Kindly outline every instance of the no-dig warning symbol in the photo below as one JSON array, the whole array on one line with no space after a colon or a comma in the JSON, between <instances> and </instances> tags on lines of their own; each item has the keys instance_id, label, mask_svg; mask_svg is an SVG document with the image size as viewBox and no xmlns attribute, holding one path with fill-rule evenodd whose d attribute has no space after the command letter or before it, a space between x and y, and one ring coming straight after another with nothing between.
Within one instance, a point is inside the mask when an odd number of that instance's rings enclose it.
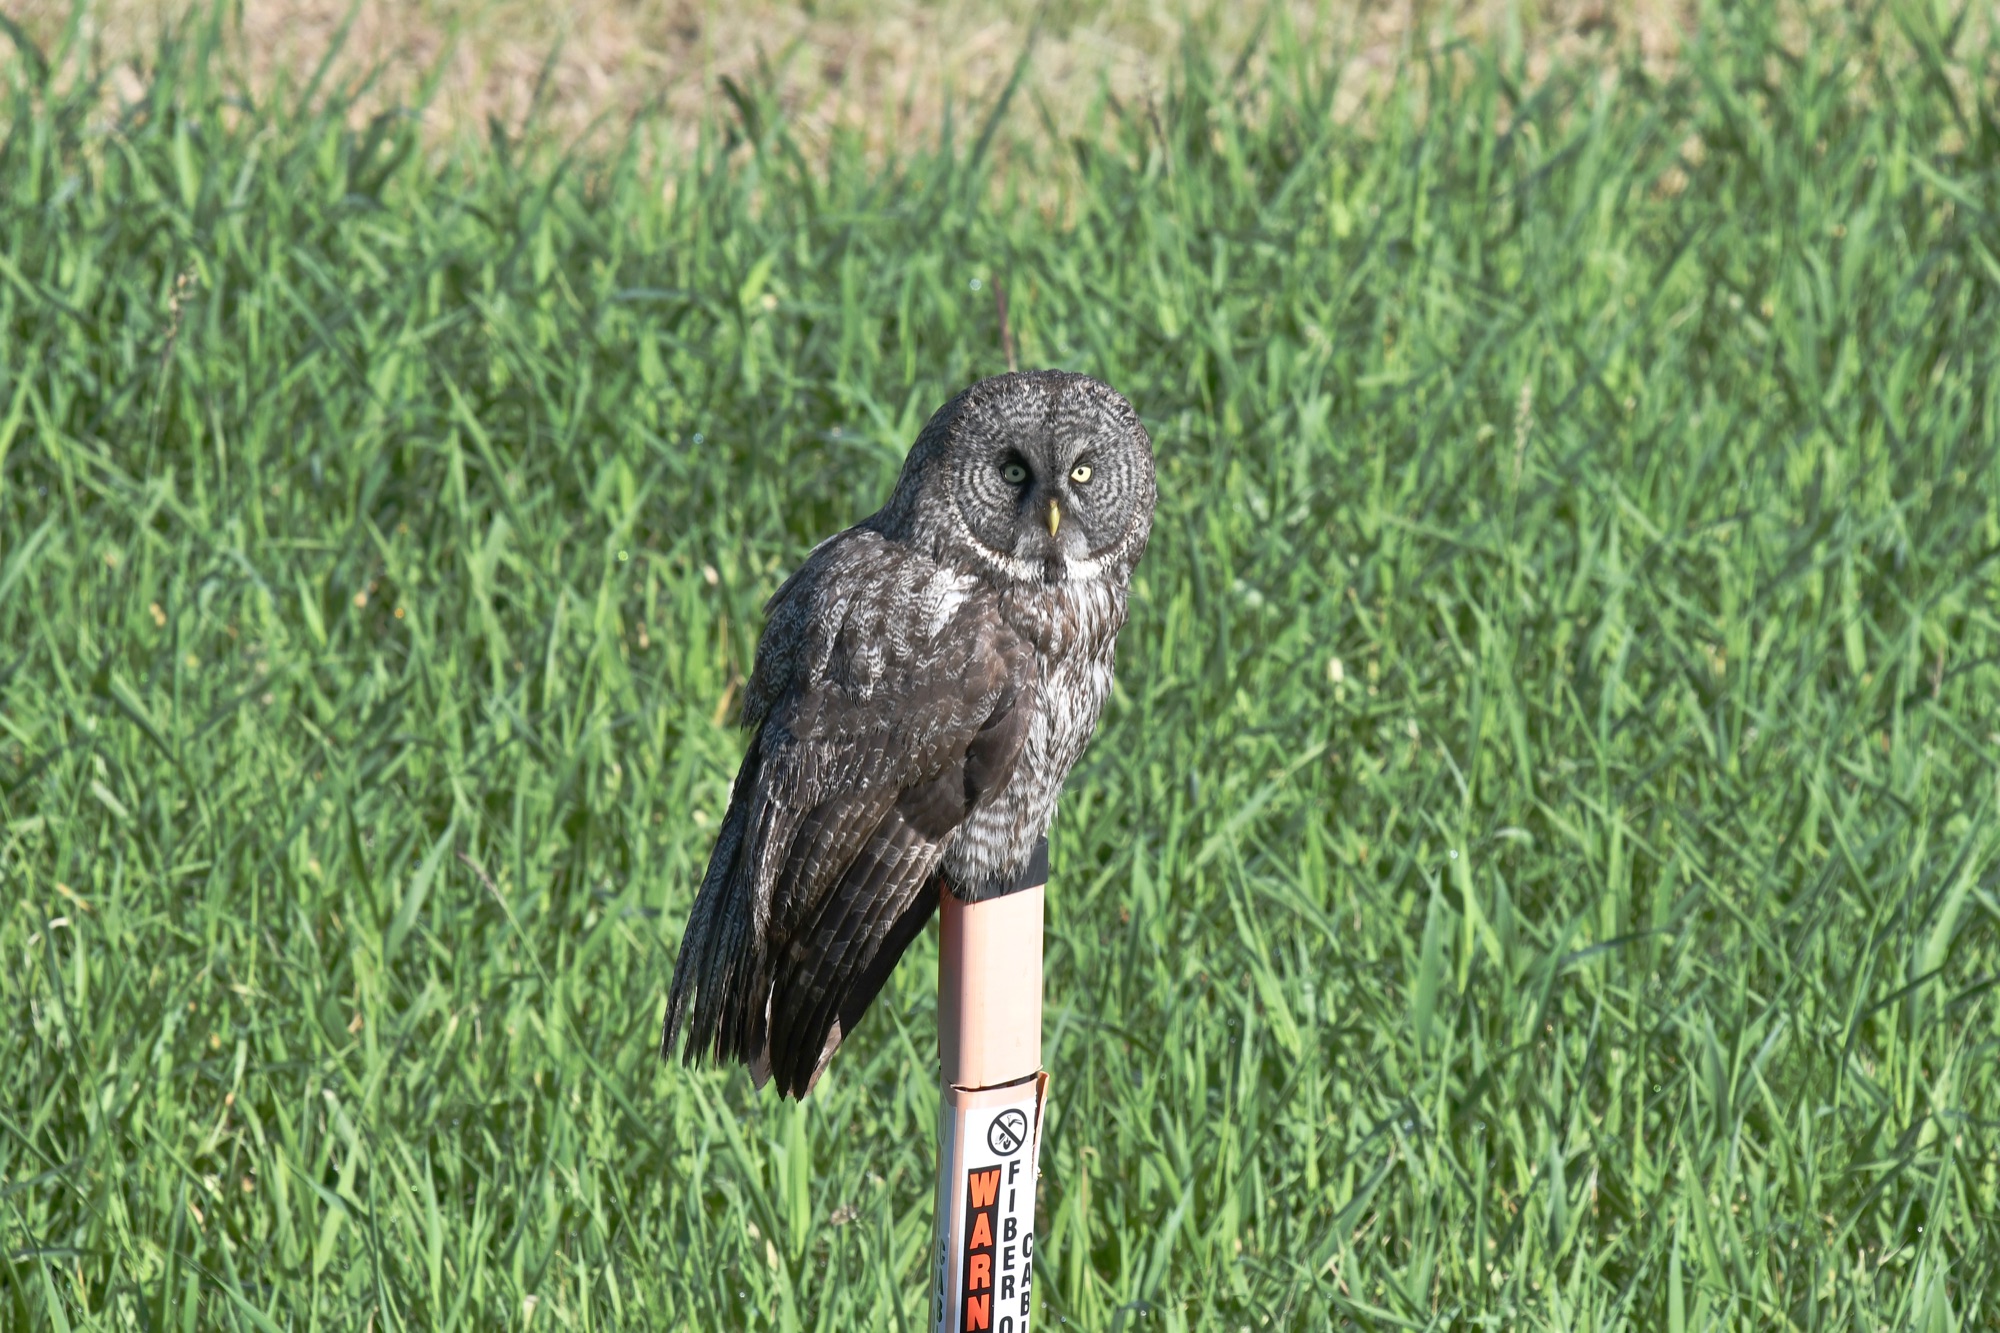
<instances>
[{"instance_id":1,"label":"no-dig warning symbol","mask_svg":"<svg viewBox=\"0 0 2000 1333\"><path fill-rule=\"evenodd\" d=\"M1003 1158L1011 1156L1021 1148L1028 1138L1028 1119L1026 1113L1019 1108L1007 1108L996 1117L987 1134L988 1145L996 1155Z\"/></svg>"}]
</instances>

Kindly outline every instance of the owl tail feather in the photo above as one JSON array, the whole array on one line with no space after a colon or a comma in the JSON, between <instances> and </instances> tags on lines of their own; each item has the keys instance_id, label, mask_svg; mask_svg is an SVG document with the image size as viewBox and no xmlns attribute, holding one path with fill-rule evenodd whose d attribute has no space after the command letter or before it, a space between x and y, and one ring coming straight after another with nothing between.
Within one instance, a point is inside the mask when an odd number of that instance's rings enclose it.
<instances>
[{"instance_id":1,"label":"owl tail feather","mask_svg":"<svg viewBox=\"0 0 2000 1333\"><path fill-rule=\"evenodd\" d=\"M749 1060L765 1043L770 974L754 931L747 889L738 875L756 762L745 763L703 880L689 915L675 967L661 1039L661 1056L671 1058L678 1039L685 1062Z\"/></svg>"}]
</instances>

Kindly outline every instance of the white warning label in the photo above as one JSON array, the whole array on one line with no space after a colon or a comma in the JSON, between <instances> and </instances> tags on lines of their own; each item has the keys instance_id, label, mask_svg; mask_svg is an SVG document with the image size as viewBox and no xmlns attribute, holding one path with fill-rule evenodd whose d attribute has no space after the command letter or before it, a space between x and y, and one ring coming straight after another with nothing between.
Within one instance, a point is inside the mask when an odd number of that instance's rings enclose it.
<instances>
[{"instance_id":1,"label":"white warning label","mask_svg":"<svg viewBox=\"0 0 2000 1333\"><path fill-rule=\"evenodd\" d=\"M934 1278L934 1328L939 1333L1028 1333L1039 1122L1046 1075L1012 1087L973 1093L949 1090L942 1112L946 1122L941 1140L948 1158L940 1174L939 1231Z\"/></svg>"}]
</instances>

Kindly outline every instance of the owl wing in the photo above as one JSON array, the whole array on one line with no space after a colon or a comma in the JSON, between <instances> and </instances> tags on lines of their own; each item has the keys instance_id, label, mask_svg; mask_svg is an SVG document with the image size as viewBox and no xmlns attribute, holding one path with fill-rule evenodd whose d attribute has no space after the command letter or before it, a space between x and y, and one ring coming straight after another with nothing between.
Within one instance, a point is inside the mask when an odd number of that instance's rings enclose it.
<instances>
[{"instance_id":1,"label":"owl wing","mask_svg":"<svg viewBox=\"0 0 2000 1333\"><path fill-rule=\"evenodd\" d=\"M740 1059L792 1097L807 1093L844 1035L852 1030L935 907L938 863L966 815L1007 784L1023 745L1035 703L1036 659L1030 645L1004 623L988 598L961 596L956 605L892 577L903 570L875 568L885 552L822 550L775 597L746 706L746 722L756 729L686 930L670 994L662 1049L684 1030L686 1058Z\"/></svg>"}]
</instances>

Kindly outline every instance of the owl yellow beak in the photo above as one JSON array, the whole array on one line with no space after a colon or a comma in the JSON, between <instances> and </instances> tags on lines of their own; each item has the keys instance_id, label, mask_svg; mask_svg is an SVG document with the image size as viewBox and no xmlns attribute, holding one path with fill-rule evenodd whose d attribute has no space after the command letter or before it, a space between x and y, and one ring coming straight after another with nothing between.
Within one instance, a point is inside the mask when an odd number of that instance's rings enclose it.
<instances>
[{"instance_id":1,"label":"owl yellow beak","mask_svg":"<svg viewBox=\"0 0 2000 1333\"><path fill-rule=\"evenodd\" d=\"M1058 532L1061 516L1058 504L1055 500L1051 499L1049 503L1047 517L1047 526L1050 534L1053 538Z\"/></svg>"}]
</instances>

